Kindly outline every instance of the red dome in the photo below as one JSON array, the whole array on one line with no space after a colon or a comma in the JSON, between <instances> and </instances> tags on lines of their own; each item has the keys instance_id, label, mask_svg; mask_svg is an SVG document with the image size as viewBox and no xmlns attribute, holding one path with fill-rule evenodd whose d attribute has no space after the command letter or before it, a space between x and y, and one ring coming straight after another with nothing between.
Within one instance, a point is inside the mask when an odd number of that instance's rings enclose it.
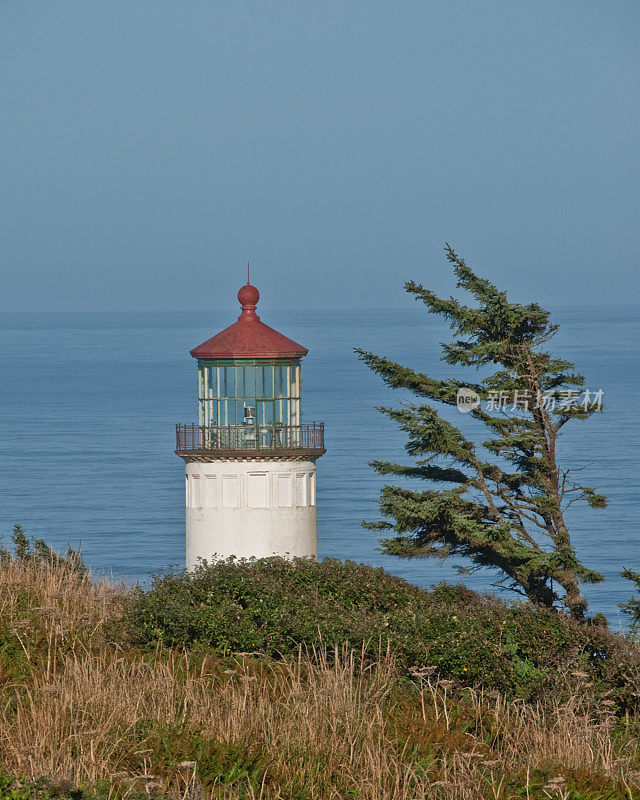
<instances>
[{"instance_id":1,"label":"red dome","mask_svg":"<svg viewBox=\"0 0 640 800\"><path fill-rule=\"evenodd\" d=\"M236 322L190 351L192 357L202 360L245 358L300 358L309 353L307 349L262 322L255 310L260 295L256 287L248 283L238 291L238 299L242 306L242 311Z\"/></svg>"}]
</instances>

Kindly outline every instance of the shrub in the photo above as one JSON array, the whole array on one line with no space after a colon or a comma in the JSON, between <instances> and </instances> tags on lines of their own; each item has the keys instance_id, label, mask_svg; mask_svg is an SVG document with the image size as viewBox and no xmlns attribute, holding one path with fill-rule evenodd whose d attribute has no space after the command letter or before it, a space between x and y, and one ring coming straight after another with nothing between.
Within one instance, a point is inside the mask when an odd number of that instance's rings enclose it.
<instances>
[{"instance_id":1,"label":"shrub","mask_svg":"<svg viewBox=\"0 0 640 800\"><path fill-rule=\"evenodd\" d=\"M563 696L587 691L597 697L611 697L620 708L636 705L638 697L639 656L635 646L600 626L573 622L563 615L520 603L512 604L477 594L461 586L441 585L427 591L367 565L327 559L319 563L303 559L292 561L272 558L252 561L232 560L200 565L194 572L172 572L156 576L150 589L135 591L126 617L130 635L136 644L154 648L158 642L175 647L207 646L222 655L252 652L279 657L295 656L300 648L344 643L359 649L372 659L389 646L406 672L431 667L441 678L453 679L465 685L478 685L530 700L548 695Z\"/></svg>"},{"instance_id":2,"label":"shrub","mask_svg":"<svg viewBox=\"0 0 640 800\"><path fill-rule=\"evenodd\" d=\"M633 595L626 603L620 603L619 607L630 619L630 629L632 633L640 634L640 596ZM631 581L635 584L635 588L640 591L640 574L629 569L625 568L620 575L625 578Z\"/></svg>"}]
</instances>

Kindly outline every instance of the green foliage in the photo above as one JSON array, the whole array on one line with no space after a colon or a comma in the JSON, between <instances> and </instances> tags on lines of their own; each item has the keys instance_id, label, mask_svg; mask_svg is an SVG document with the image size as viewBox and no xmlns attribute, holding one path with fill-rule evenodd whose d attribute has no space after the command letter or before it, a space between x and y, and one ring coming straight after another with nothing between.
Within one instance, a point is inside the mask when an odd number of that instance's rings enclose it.
<instances>
[{"instance_id":1,"label":"green foliage","mask_svg":"<svg viewBox=\"0 0 640 800\"><path fill-rule=\"evenodd\" d=\"M429 666L442 677L468 685L478 685L528 699L553 694L557 696L583 691L581 684L588 681L596 695L613 697L621 708L637 703L638 654L599 625L580 625L561 615L525 604L509 605L493 598L481 597L462 586L441 585L428 592L370 566L326 559L320 563L302 559L291 562L276 558L250 561L231 560L198 567L193 573L175 572L156 577L150 590L137 590L128 613L129 636L139 645L153 648L160 642L173 647L207 646L223 656L251 652L276 657L297 655L299 648L347 643L373 660L389 645L406 672Z\"/></svg>"},{"instance_id":2,"label":"green foliage","mask_svg":"<svg viewBox=\"0 0 640 800\"><path fill-rule=\"evenodd\" d=\"M381 541L384 552L403 557L466 556L476 567L499 570L501 584L548 608L561 604L574 618L583 619L587 605L578 584L602 581L602 575L584 566L577 558L563 514L571 503L582 500L594 508L604 508L607 500L594 489L574 481L570 469L560 469L556 459L556 443L563 427L572 420L585 420L601 408L598 398L587 391L579 398L584 379L569 362L554 357L543 348L557 330L548 312L535 303L525 305L509 302L505 293L474 273L447 244L446 253L457 277L457 286L470 294L477 305L467 306L452 298L442 299L415 282L406 282L405 289L426 305L428 312L446 317L454 333L454 342L442 345L444 362L454 367L493 368L497 371L475 383L455 379L439 380L358 348L359 357L391 387L408 389L423 403L397 408L379 408L407 434L406 452L417 460L409 466L380 461L371 462L377 473L424 480L437 487L421 491L391 485L383 488L379 505L385 520L364 525L376 531L387 530L393 533ZM433 406L455 408L459 391L475 391L481 403L466 416L486 429L479 442L468 438ZM501 396L510 400L506 410L494 404Z\"/></svg>"},{"instance_id":3,"label":"green foliage","mask_svg":"<svg viewBox=\"0 0 640 800\"><path fill-rule=\"evenodd\" d=\"M23 529L19 524L14 524L11 539L14 545L13 556L9 549L0 548L0 562L4 559L9 559L13 557L19 560L32 561L42 564L47 564L69 568L74 572L83 575L87 573L87 569L83 561L80 551L68 547L62 556L51 548L44 540L27 537Z\"/></svg>"},{"instance_id":4,"label":"green foliage","mask_svg":"<svg viewBox=\"0 0 640 800\"><path fill-rule=\"evenodd\" d=\"M269 765L268 755L257 748L251 748L242 743L227 743L204 735L200 732L190 729L188 723L182 722L168 728L159 727L154 721L150 721L148 730L145 737L145 746L154 753L154 769L165 773L174 770L186 762L193 765L196 777L205 785L218 785L227 786L249 784L255 791L259 789Z\"/></svg>"},{"instance_id":5,"label":"green foliage","mask_svg":"<svg viewBox=\"0 0 640 800\"><path fill-rule=\"evenodd\" d=\"M620 603L619 607L630 619L630 628L633 633L640 634L640 596L633 595L626 603ZM640 592L640 574L627 568L621 572L622 577L634 582L636 590Z\"/></svg>"},{"instance_id":6,"label":"green foliage","mask_svg":"<svg viewBox=\"0 0 640 800\"><path fill-rule=\"evenodd\" d=\"M69 593L79 590L89 581L86 568L78 551L68 548L62 556L43 541L27 537L22 527L16 523L12 533L13 551L0 547L0 570L17 567L22 580L9 588L6 584L0 594L4 603L0 617L0 688L4 681L23 682L31 672L31 658L40 654L48 655L51 647L51 614L61 614L65 604L64 597L56 596L53 604L47 608L44 602L43 585L37 580L38 576L55 573L63 577ZM76 629L69 629L56 646L58 653L72 648L80 638L83 642L83 648L87 648L90 631L95 630L95 621L89 618L78 620L79 624Z\"/></svg>"},{"instance_id":7,"label":"green foliage","mask_svg":"<svg viewBox=\"0 0 640 800\"><path fill-rule=\"evenodd\" d=\"M23 777L5 775L0 770L0 800L112 800L125 796L125 792L120 792L116 786L107 781L100 781L97 786L91 788L74 786L67 781L54 781L45 777L35 780L27 780ZM130 800L146 800L160 796L145 792L133 794L127 790L126 797Z\"/></svg>"}]
</instances>

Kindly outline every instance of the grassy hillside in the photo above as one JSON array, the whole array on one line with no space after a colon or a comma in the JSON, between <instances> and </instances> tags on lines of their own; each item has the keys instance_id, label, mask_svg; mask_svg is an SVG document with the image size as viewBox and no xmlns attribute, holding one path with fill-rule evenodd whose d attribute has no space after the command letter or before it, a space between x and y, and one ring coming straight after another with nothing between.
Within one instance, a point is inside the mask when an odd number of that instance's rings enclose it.
<instances>
[{"instance_id":1,"label":"grassy hillside","mask_svg":"<svg viewBox=\"0 0 640 800\"><path fill-rule=\"evenodd\" d=\"M319 564L308 560L290 562L275 558L252 562L227 562L197 569L193 574L182 572L159 576L150 591L134 593L128 611L131 638L144 647L155 647L158 642L175 647L207 646L220 655L256 651L276 657L284 655L295 657L300 645L315 646L347 643L359 651L365 641L365 657L376 658L380 647L390 646L399 665L405 672L430 666L439 676L469 687L479 686L529 700L543 699L551 694L564 699L587 691L590 697L612 700L619 711L635 708L640 698L640 673L636 646L595 623L581 624L526 604L509 605L494 598L480 596L462 586L440 586L429 592L367 565L326 559Z\"/></svg>"},{"instance_id":2,"label":"grassy hillside","mask_svg":"<svg viewBox=\"0 0 640 800\"><path fill-rule=\"evenodd\" d=\"M640 797L640 720L637 709L638 652L634 645L596 626L577 626L559 617L480 598L458 587L425 592L372 568L335 562L289 564L277 560L210 567L190 576L179 574L158 579L149 592L131 591L92 581L75 559L55 559L43 549L0 558L0 798L262 798L375 798L463 800L554 797L575 800Z\"/></svg>"}]
</instances>

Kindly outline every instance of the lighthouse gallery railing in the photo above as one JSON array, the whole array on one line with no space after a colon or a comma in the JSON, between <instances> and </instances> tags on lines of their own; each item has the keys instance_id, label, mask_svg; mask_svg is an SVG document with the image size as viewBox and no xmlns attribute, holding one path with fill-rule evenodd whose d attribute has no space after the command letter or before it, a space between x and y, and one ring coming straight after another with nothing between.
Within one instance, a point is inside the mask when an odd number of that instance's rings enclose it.
<instances>
[{"instance_id":1,"label":"lighthouse gallery railing","mask_svg":"<svg viewBox=\"0 0 640 800\"><path fill-rule=\"evenodd\" d=\"M210 454L243 451L262 452L315 451L324 452L324 423L310 423L295 426L279 425L200 426L195 424L188 425L176 424L176 453L181 454Z\"/></svg>"}]
</instances>

